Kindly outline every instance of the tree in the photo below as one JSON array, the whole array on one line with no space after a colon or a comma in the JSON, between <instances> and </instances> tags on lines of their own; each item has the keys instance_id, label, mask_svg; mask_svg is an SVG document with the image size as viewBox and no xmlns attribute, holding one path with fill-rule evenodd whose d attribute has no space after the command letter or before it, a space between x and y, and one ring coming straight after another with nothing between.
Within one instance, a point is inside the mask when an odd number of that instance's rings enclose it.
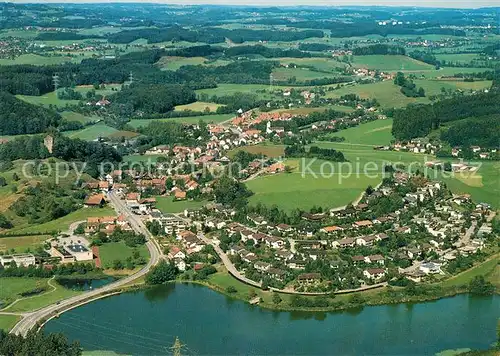
<instances>
[{"instance_id":1,"label":"tree","mask_svg":"<svg viewBox=\"0 0 500 356\"><path fill-rule=\"evenodd\" d=\"M223 176L215 183L214 188L214 194L217 202L222 204L228 206L239 208L243 207L247 205L247 198L251 196L252 192L248 190L244 184L235 180L228 176Z\"/></svg>"},{"instance_id":2,"label":"tree","mask_svg":"<svg viewBox=\"0 0 500 356\"><path fill-rule=\"evenodd\" d=\"M233 286L229 286L226 288L226 292L232 294L237 293L237 291L235 287Z\"/></svg>"},{"instance_id":3,"label":"tree","mask_svg":"<svg viewBox=\"0 0 500 356\"><path fill-rule=\"evenodd\" d=\"M113 269L116 270L121 270L125 267L124 266L121 260L119 260L117 259L113 261Z\"/></svg>"},{"instance_id":4,"label":"tree","mask_svg":"<svg viewBox=\"0 0 500 356\"><path fill-rule=\"evenodd\" d=\"M17 173L15 171L12 176L12 179L15 181L19 181L20 178L19 177Z\"/></svg>"},{"instance_id":5,"label":"tree","mask_svg":"<svg viewBox=\"0 0 500 356\"><path fill-rule=\"evenodd\" d=\"M490 282L485 280L484 276L480 275L480 276L473 277L475 278L469 283L469 292L473 294L480 295L489 295L493 294L495 290L495 286Z\"/></svg>"},{"instance_id":6,"label":"tree","mask_svg":"<svg viewBox=\"0 0 500 356\"><path fill-rule=\"evenodd\" d=\"M150 272L146 276L146 283L152 285L164 284L169 281L175 280L179 272L177 268L172 264L162 260L159 264L152 268Z\"/></svg>"},{"instance_id":7,"label":"tree","mask_svg":"<svg viewBox=\"0 0 500 356\"><path fill-rule=\"evenodd\" d=\"M0 212L0 228L2 228L7 229L12 227L12 223L2 214Z\"/></svg>"},{"instance_id":8,"label":"tree","mask_svg":"<svg viewBox=\"0 0 500 356\"><path fill-rule=\"evenodd\" d=\"M282 299L278 293L273 293L272 300L272 302L276 305L280 304L282 301Z\"/></svg>"}]
</instances>

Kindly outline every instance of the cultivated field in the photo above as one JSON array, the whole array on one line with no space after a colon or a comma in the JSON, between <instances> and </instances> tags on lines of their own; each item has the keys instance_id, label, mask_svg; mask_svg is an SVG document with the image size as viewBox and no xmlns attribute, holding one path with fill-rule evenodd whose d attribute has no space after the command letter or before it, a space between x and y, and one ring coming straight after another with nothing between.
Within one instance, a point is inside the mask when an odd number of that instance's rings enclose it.
<instances>
[{"instance_id":1,"label":"cultivated field","mask_svg":"<svg viewBox=\"0 0 500 356\"><path fill-rule=\"evenodd\" d=\"M216 104L217 103L202 102L198 101L196 102L184 105L179 105L175 107L175 111L186 111L184 110L193 111L204 112L208 109L210 112L214 112L220 107L224 105Z\"/></svg>"}]
</instances>

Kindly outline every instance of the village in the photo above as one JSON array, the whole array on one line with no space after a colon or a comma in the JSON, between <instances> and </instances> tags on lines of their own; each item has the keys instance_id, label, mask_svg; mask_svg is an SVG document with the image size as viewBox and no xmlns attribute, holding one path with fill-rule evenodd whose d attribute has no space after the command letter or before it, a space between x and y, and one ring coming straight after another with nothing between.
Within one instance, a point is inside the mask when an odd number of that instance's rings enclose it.
<instances>
[{"instance_id":1,"label":"village","mask_svg":"<svg viewBox=\"0 0 500 356\"><path fill-rule=\"evenodd\" d=\"M385 178L380 186L373 188L369 187L359 202L339 210L303 213L300 223L292 225L279 221L274 217L260 215L251 211L240 210L210 202L203 207L165 214L155 207L155 198L151 196L151 189L160 194L172 195L175 201L189 199L191 192L196 191L210 198L212 181L202 182L190 174L142 178L132 171L112 172L99 182L87 183L86 187L93 193L85 202L89 208L106 205L109 193L118 195L132 212L141 218L156 236L168 259L182 272L202 268L207 255L215 253L207 245L219 247L240 275L263 286L295 293L322 293L389 284L397 285L403 281L423 282L443 279L458 272L476 260L484 258L493 240L491 221L494 215L489 204L474 204L468 195L455 195L450 193L442 182L432 181L422 176L396 170ZM84 233L90 237L98 231L110 234L117 229L130 229L126 222L121 224L120 219L88 218ZM277 174L283 169L275 164L266 167L263 174ZM170 153L168 147L155 147L155 152ZM252 161L247 169L259 170L258 165ZM177 152L197 157L192 153L173 148ZM127 185L123 181L134 182ZM249 141L256 137L248 136Z\"/></svg>"}]
</instances>

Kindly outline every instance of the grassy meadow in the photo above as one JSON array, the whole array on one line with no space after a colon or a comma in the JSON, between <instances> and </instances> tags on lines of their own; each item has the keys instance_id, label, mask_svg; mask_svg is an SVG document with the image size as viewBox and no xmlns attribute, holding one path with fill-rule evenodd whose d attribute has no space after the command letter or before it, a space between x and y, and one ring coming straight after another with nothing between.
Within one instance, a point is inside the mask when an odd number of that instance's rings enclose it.
<instances>
[{"instance_id":1,"label":"grassy meadow","mask_svg":"<svg viewBox=\"0 0 500 356\"><path fill-rule=\"evenodd\" d=\"M398 55L368 55L364 56L353 56L353 66L360 68L377 69L381 71L386 71L390 72L406 70L429 70L434 69L434 66L411 58L406 56Z\"/></svg>"},{"instance_id":2,"label":"grassy meadow","mask_svg":"<svg viewBox=\"0 0 500 356\"><path fill-rule=\"evenodd\" d=\"M106 243L100 246L99 247L99 256L101 260L103 270L104 269L111 269L115 260L120 260L124 265L127 258L133 256L134 249L138 251L141 257L144 257L146 260L149 259L149 254L146 245L139 246L135 248L129 247L122 241L118 242L114 242Z\"/></svg>"},{"instance_id":3,"label":"grassy meadow","mask_svg":"<svg viewBox=\"0 0 500 356\"><path fill-rule=\"evenodd\" d=\"M329 136L336 137L341 137L345 138L344 144L345 143L371 145L388 145L393 138L391 133L392 127L392 119L388 119L384 120L377 120L333 133Z\"/></svg>"},{"instance_id":4,"label":"grassy meadow","mask_svg":"<svg viewBox=\"0 0 500 356\"><path fill-rule=\"evenodd\" d=\"M207 123L214 123L214 124L223 122L231 119L236 116L232 114L222 114L218 115L208 115L185 117L172 118L158 119L138 119L132 120L127 124L134 128L145 127L153 122L164 122L171 121L186 124L197 124L201 120Z\"/></svg>"},{"instance_id":5,"label":"grassy meadow","mask_svg":"<svg viewBox=\"0 0 500 356\"><path fill-rule=\"evenodd\" d=\"M185 209L194 209L201 208L206 205L209 201L192 201L188 200L178 201L173 201L173 197L167 196L169 197L157 197L156 209L157 208L163 213L183 213Z\"/></svg>"}]
</instances>

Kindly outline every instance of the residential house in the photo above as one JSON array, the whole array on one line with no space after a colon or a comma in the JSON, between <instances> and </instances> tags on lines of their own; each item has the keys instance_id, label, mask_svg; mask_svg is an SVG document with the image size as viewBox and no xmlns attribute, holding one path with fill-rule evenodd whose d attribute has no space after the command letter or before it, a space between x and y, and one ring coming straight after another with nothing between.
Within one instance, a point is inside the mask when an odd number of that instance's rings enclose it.
<instances>
[{"instance_id":1,"label":"residential house","mask_svg":"<svg viewBox=\"0 0 500 356\"><path fill-rule=\"evenodd\" d=\"M321 275L318 273L304 273L297 276L297 282L301 285L308 285L316 283L321 281Z\"/></svg>"},{"instance_id":2,"label":"residential house","mask_svg":"<svg viewBox=\"0 0 500 356\"><path fill-rule=\"evenodd\" d=\"M385 270L380 268L371 268L373 269L368 269L363 271L363 275L367 278L374 280L377 280L383 278L385 275Z\"/></svg>"}]
</instances>

